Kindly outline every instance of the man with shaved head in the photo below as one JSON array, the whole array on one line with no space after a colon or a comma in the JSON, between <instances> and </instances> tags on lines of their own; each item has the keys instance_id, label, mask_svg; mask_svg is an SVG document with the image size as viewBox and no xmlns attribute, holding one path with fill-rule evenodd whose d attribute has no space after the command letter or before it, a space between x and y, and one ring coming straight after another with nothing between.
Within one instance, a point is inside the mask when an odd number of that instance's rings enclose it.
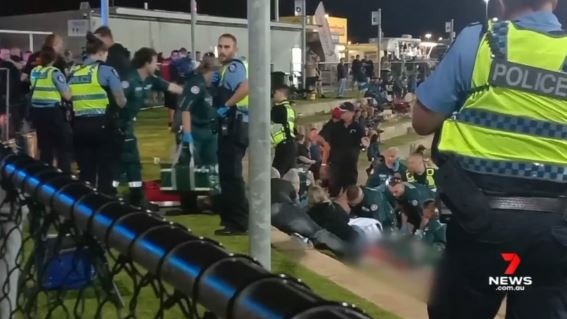
<instances>
[{"instance_id":1,"label":"man with shaved head","mask_svg":"<svg viewBox=\"0 0 567 319\"><path fill-rule=\"evenodd\" d=\"M399 149L395 147L389 147L384 154L384 161L378 165L374 168L372 173L367 182L367 186L372 188L381 186L382 185L386 185L386 181L395 174L399 173L401 177L402 175L403 181L406 181L407 171L407 167L400 161L399 154Z\"/></svg>"}]
</instances>

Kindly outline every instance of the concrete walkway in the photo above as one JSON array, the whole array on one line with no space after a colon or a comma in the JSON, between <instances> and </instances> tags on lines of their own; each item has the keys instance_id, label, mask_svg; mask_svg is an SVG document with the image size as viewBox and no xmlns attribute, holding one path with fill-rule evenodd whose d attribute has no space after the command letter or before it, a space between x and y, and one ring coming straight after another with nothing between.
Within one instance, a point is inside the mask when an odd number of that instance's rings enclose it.
<instances>
[{"instance_id":1,"label":"concrete walkway","mask_svg":"<svg viewBox=\"0 0 567 319\"><path fill-rule=\"evenodd\" d=\"M299 117L305 117L314 115L322 113L330 113L334 108L338 106L342 103L347 101L351 102L355 102L355 99L328 99L320 101L302 101L301 103L297 103L294 107L296 112Z\"/></svg>"}]
</instances>

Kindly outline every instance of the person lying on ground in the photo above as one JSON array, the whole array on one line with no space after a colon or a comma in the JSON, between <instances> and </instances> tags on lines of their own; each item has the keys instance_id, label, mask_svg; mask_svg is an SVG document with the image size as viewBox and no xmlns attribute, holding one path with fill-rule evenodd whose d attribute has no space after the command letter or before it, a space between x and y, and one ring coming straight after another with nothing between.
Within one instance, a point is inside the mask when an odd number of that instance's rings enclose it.
<instances>
[{"instance_id":1,"label":"person lying on ground","mask_svg":"<svg viewBox=\"0 0 567 319\"><path fill-rule=\"evenodd\" d=\"M311 219L304 209L299 206L297 202L297 193L299 189L298 182L298 177L293 169L289 171L283 179L279 177L279 172L272 167L271 192L272 203L271 207L272 225L281 231L290 235L298 235L302 238L307 238L319 249L329 249L340 258L350 258L350 249L348 245L340 239L317 224Z\"/></svg>"}]
</instances>

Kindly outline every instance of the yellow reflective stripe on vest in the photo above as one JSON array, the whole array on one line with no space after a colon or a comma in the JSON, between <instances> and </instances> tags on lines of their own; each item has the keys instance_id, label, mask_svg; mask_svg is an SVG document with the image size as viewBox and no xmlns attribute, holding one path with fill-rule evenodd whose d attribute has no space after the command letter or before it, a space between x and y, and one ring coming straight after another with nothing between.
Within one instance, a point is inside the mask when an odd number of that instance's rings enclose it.
<instances>
[{"instance_id":1,"label":"yellow reflective stripe on vest","mask_svg":"<svg viewBox=\"0 0 567 319\"><path fill-rule=\"evenodd\" d=\"M284 126L280 124L272 124L272 144L277 145L287 139L286 131ZM295 137L294 131L295 129L296 114L294 110L288 102L285 106L287 111L287 125L288 125L291 137Z\"/></svg>"},{"instance_id":2,"label":"yellow reflective stripe on vest","mask_svg":"<svg viewBox=\"0 0 567 319\"><path fill-rule=\"evenodd\" d=\"M45 67L38 66L32 70L32 87L33 93L31 99L32 107L51 107L61 102L61 94L53 80L53 74L57 69L51 66Z\"/></svg>"},{"instance_id":3,"label":"yellow reflective stripe on vest","mask_svg":"<svg viewBox=\"0 0 567 319\"><path fill-rule=\"evenodd\" d=\"M107 108L110 103L106 90L100 85L99 76L100 63L93 64L79 67L73 72L69 84L73 94L73 106L76 116L91 115L100 115L105 114Z\"/></svg>"},{"instance_id":4,"label":"yellow reflective stripe on vest","mask_svg":"<svg viewBox=\"0 0 567 319\"><path fill-rule=\"evenodd\" d=\"M237 105L238 109L242 109L243 113L248 111L249 102L249 98L248 94L245 98L240 101ZM228 68L232 62L228 63L222 67L221 72L221 82L224 81L224 77ZM241 63L244 65L246 72L246 77L248 80L248 63L245 61L238 59L234 59L231 61L236 61L236 63Z\"/></svg>"},{"instance_id":5,"label":"yellow reflective stripe on vest","mask_svg":"<svg viewBox=\"0 0 567 319\"><path fill-rule=\"evenodd\" d=\"M565 62L567 42L567 36L552 36L516 27L513 23L504 22L490 28L507 29L505 55L506 60L498 56L494 59L489 42L490 37L485 36L480 46L473 74L473 93L475 88L487 87L470 95L461 110L452 117L445 121L439 145L439 151L455 155L462 167L468 170L485 174L536 179L567 183L567 99L567 74L560 71Z\"/></svg>"}]
</instances>

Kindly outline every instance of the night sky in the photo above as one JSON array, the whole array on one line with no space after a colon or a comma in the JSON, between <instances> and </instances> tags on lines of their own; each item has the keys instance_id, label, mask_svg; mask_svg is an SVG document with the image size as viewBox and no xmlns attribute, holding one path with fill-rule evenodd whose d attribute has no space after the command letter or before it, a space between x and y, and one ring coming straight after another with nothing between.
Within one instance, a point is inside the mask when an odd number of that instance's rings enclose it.
<instances>
[{"instance_id":1,"label":"night sky","mask_svg":"<svg viewBox=\"0 0 567 319\"><path fill-rule=\"evenodd\" d=\"M370 37L376 36L376 28L370 26L370 12L375 10L380 6L383 10L383 20L384 32L386 36L398 36L402 34L412 34L416 36L431 32L438 36L444 36L444 22L454 17L457 30L472 22L482 20L484 16L484 2L480 0L323 0L328 12L332 15L345 17L349 19L349 39L354 42L364 42ZM13 14L50 11L78 8L80 0L57 0L53 1L39 0L0 0L0 16ZM200 13L204 14L234 17L246 17L246 0L197 0ZM115 5L120 6L143 7L143 2L148 2L150 8L177 11L189 11L189 0L114 0ZM293 15L294 0L280 0L280 13L282 15ZM567 0L560 0L562 4L556 13L567 26ZM320 0L308 0L308 14L312 14ZM100 0L90 0L92 6L97 7Z\"/></svg>"}]
</instances>

